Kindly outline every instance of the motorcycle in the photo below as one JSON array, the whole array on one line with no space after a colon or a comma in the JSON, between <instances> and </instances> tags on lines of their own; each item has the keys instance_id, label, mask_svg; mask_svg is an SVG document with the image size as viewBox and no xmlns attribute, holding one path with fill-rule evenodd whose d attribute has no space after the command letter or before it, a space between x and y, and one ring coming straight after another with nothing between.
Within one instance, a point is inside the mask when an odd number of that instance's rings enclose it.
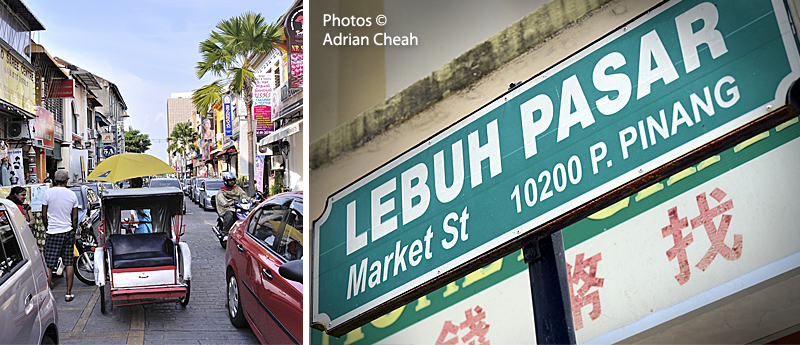
<instances>
[{"instance_id":1,"label":"motorcycle","mask_svg":"<svg viewBox=\"0 0 800 345\"><path fill-rule=\"evenodd\" d=\"M79 231L76 235L73 254L73 264L75 276L81 281L88 285L95 285L95 279L94 268L95 264L94 255L95 248L98 246L92 225L91 217L87 217L79 224Z\"/></svg>"},{"instance_id":2,"label":"motorcycle","mask_svg":"<svg viewBox=\"0 0 800 345\"><path fill-rule=\"evenodd\" d=\"M249 214L251 209L258 205L261 201L265 200L264 194L257 190L251 197L252 201L247 201L245 200L233 203L232 206L236 217L236 221L244 220ZM217 225L212 227L212 231L218 239L222 248L226 248L227 244L227 234L223 234L221 229L223 228L223 219L220 215L217 220Z\"/></svg>"}]
</instances>

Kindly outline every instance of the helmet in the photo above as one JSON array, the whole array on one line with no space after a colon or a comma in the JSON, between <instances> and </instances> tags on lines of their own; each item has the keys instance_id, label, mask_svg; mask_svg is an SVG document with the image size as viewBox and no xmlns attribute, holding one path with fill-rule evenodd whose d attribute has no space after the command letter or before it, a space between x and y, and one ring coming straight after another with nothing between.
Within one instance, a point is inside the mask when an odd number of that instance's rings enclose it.
<instances>
[{"instance_id":1,"label":"helmet","mask_svg":"<svg viewBox=\"0 0 800 345\"><path fill-rule=\"evenodd\" d=\"M236 175L231 172L224 172L222 175L222 179L225 181L234 180L236 180Z\"/></svg>"}]
</instances>

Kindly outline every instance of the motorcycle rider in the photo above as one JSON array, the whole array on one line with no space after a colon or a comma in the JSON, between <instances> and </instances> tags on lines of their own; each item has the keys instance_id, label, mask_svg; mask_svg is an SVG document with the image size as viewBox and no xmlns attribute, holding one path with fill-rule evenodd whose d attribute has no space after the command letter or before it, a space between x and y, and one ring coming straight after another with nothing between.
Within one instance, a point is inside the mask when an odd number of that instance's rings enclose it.
<instances>
[{"instance_id":1,"label":"motorcycle rider","mask_svg":"<svg viewBox=\"0 0 800 345\"><path fill-rule=\"evenodd\" d=\"M221 220L221 224L218 223L219 228L224 237L223 236L223 241L227 241L229 231L236 219L235 209L232 207L233 203L249 199L243 189L236 185L236 176L231 172L224 172L222 175L225 184L218 192L215 197L216 203L216 210Z\"/></svg>"}]
</instances>

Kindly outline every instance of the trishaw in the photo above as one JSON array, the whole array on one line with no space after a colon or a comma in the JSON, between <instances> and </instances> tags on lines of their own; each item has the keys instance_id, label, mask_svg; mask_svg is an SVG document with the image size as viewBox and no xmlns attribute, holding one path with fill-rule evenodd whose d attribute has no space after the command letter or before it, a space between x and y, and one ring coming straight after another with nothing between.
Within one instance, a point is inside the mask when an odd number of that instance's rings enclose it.
<instances>
[{"instance_id":1,"label":"trishaw","mask_svg":"<svg viewBox=\"0 0 800 345\"><path fill-rule=\"evenodd\" d=\"M100 287L101 312L105 314L107 302L110 309L127 306L156 303L179 302L185 307L189 302L191 282L191 255L187 243L179 238L185 233L181 209L184 195L180 189L173 187L111 189L101 192L102 225L97 230L98 246L95 250L95 282ZM106 290L110 292L106 300Z\"/></svg>"}]
</instances>

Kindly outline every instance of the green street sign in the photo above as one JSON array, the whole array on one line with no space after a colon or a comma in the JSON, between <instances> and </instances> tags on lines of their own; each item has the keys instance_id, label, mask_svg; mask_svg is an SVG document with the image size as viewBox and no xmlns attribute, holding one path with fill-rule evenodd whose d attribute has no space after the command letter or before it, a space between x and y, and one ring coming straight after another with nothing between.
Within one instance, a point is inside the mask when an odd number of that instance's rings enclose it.
<instances>
[{"instance_id":1,"label":"green street sign","mask_svg":"<svg viewBox=\"0 0 800 345\"><path fill-rule=\"evenodd\" d=\"M800 58L783 1L671 1L655 8L495 100L328 198L324 214L314 223L312 237L312 323L337 336L449 282L440 276L458 277L478 261L489 263L496 248L518 241L565 214L682 157L786 104L787 89L800 75Z\"/></svg>"}]
</instances>

